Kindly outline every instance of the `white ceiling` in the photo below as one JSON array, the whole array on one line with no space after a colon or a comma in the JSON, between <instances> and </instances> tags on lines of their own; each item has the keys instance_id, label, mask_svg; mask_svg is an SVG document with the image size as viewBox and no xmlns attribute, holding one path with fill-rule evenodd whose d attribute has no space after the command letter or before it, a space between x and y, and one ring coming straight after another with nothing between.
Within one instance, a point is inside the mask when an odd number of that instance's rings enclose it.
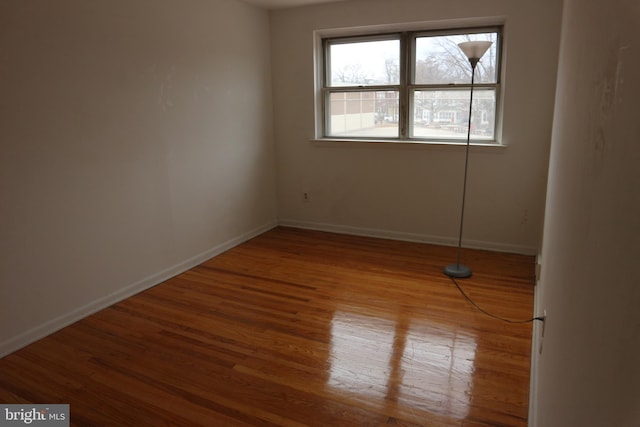
<instances>
[{"instance_id":1,"label":"white ceiling","mask_svg":"<svg viewBox=\"0 0 640 427\"><path fill-rule=\"evenodd\" d=\"M247 3L260 7L267 9L280 9L292 7L303 6L314 4L325 3L340 1L346 1L344 0L243 0Z\"/></svg>"}]
</instances>

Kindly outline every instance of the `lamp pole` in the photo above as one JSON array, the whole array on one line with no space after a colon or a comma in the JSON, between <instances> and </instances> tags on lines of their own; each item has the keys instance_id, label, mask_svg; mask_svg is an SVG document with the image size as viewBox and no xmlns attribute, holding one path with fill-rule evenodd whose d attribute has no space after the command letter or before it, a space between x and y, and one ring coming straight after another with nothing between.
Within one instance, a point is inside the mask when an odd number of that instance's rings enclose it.
<instances>
[{"instance_id":1,"label":"lamp pole","mask_svg":"<svg viewBox=\"0 0 640 427\"><path fill-rule=\"evenodd\" d=\"M473 274L471 268L461 263L462 236L464 219L468 166L470 143L470 137L472 121L473 94L475 71L477 64L488 48L491 46L492 42L486 41L473 41L471 42L463 42L458 45L468 59L472 69L471 79L469 109L467 139L466 144L464 174L463 182L462 201L460 219L459 234L456 263L447 265L444 270L445 274L451 277L462 278L470 277Z\"/></svg>"}]
</instances>

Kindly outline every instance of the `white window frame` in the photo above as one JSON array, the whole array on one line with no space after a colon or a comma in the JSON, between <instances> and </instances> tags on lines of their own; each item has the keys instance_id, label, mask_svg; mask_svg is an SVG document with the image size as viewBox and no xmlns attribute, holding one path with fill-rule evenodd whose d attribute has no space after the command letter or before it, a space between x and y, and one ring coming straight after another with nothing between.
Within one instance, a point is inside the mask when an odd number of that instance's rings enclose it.
<instances>
[{"instance_id":1,"label":"white window frame","mask_svg":"<svg viewBox=\"0 0 640 427\"><path fill-rule=\"evenodd\" d=\"M428 35L447 35L497 32L496 60L496 83L474 83L474 91L488 88L495 91L495 117L493 139L471 139L471 144L478 145L500 146L502 131L502 99L501 80L503 72L504 62L502 51L504 32L503 23L483 23L478 25L425 28L415 27L407 29L358 29L321 32L316 32L315 67L315 104L316 108L315 141L340 141L429 143L458 145L466 143L466 132L463 138L415 137L409 134L413 124L413 115L412 94L418 89L453 90L469 90L471 83L465 83L433 85L414 84L414 75L415 41L417 37ZM329 87L327 51L328 43L332 41L347 41L382 40L396 36L400 39L400 65L401 69L399 85L351 86ZM400 94L399 109L399 135L395 137L354 137L332 136L327 132L328 124L327 110L328 94L342 91L361 92L376 90L398 90Z\"/></svg>"}]
</instances>

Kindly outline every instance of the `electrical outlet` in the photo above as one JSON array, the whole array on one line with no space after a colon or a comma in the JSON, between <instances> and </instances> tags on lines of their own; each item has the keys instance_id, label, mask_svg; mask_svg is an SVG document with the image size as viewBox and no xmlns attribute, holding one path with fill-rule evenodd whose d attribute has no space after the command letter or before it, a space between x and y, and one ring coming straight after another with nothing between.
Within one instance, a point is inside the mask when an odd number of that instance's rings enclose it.
<instances>
[{"instance_id":1,"label":"electrical outlet","mask_svg":"<svg viewBox=\"0 0 640 427\"><path fill-rule=\"evenodd\" d=\"M309 192L303 192L303 201L308 202L312 201L311 200L311 196Z\"/></svg>"},{"instance_id":2,"label":"electrical outlet","mask_svg":"<svg viewBox=\"0 0 640 427\"><path fill-rule=\"evenodd\" d=\"M539 341L539 354L542 354L543 348L543 340L545 332L546 323L547 317L547 311L545 308L543 311L542 320L541 331Z\"/></svg>"}]
</instances>

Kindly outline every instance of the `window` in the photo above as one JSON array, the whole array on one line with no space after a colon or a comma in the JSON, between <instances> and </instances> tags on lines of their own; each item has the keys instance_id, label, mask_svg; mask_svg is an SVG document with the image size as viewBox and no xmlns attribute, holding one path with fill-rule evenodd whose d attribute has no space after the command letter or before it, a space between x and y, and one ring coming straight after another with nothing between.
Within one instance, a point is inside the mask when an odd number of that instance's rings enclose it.
<instances>
[{"instance_id":1,"label":"window","mask_svg":"<svg viewBox=\"0 0 640 427\"><path fill-rule=\"evenodd\" d=\"M321 85L322 109L321 137L339 139L398 141L427 141L450 142L466 141L468 123L471 76L471 66L456 44L471 40L486 40L494 42L477 66L475 76L471 137L474 142L496 143L496 129L498 105L501 27L439 31L407 32L350 37L323 38L323 80Z\"/></svg>"}]
</instances>

